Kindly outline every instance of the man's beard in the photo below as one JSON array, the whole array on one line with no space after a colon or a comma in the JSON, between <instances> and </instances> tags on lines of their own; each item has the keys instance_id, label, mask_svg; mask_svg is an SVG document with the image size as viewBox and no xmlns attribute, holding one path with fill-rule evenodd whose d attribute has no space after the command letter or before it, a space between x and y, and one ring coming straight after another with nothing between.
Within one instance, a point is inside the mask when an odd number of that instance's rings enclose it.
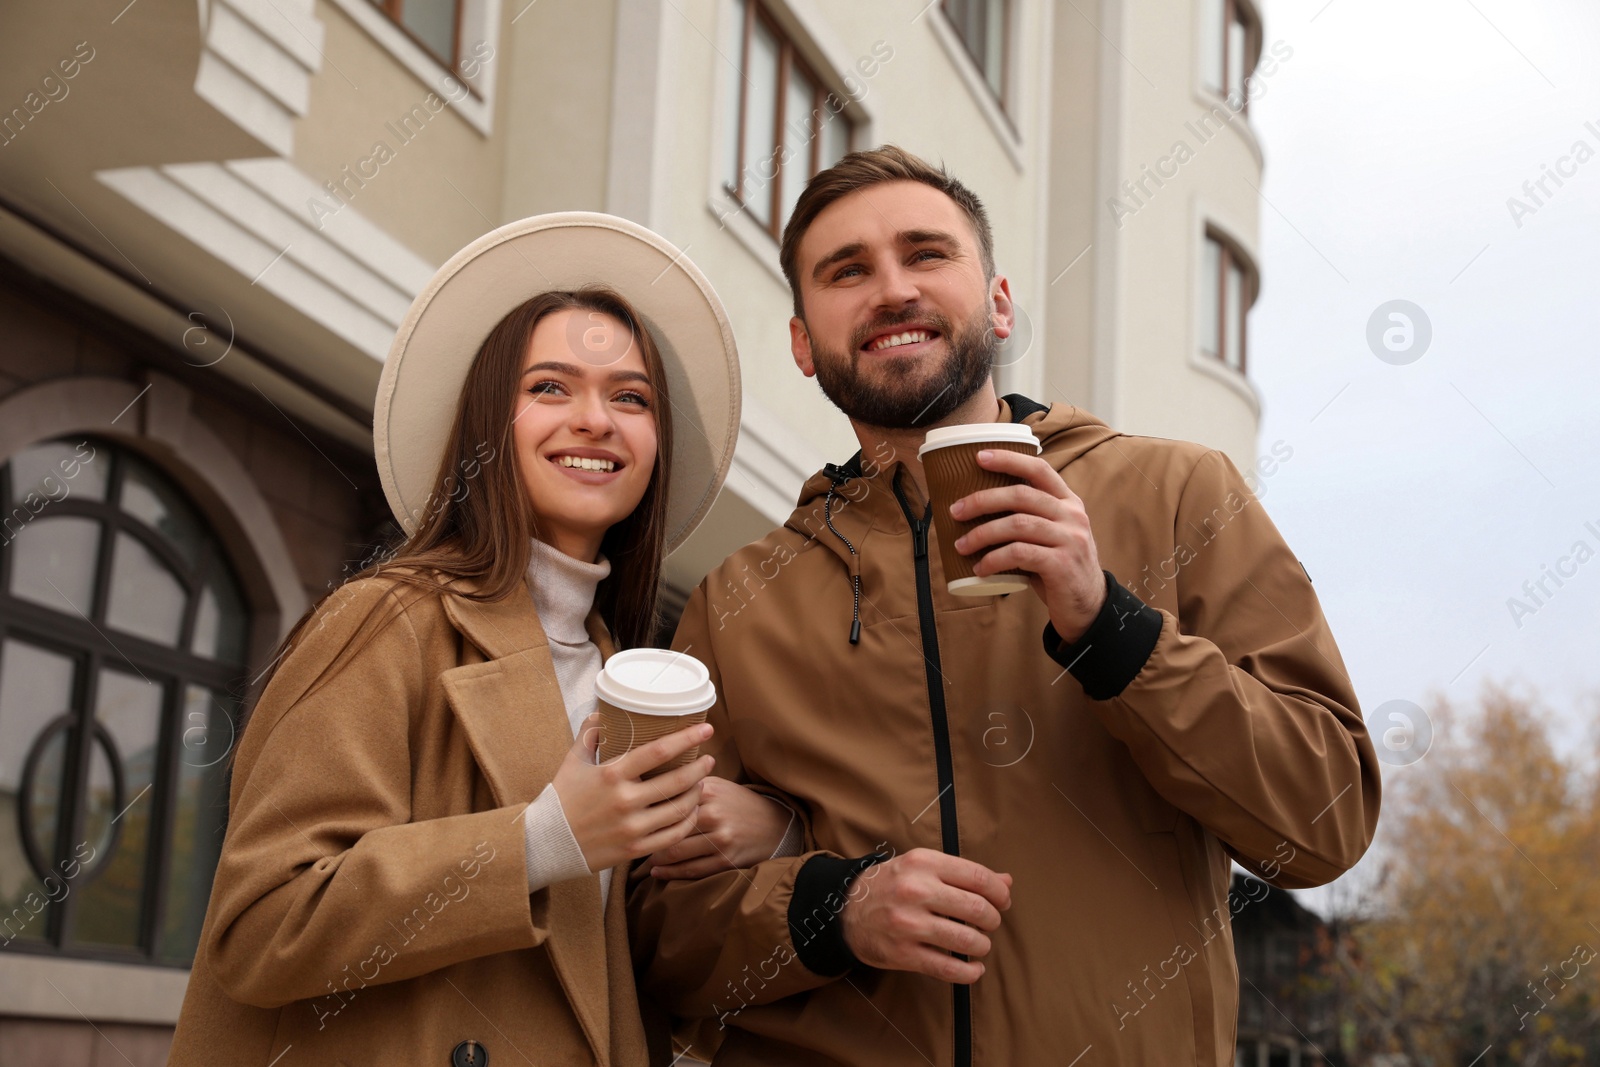
<instances>
[{"instance_id":1,"label":"man's beard","mask_svg":"<svg viewBox=\"0 0 1600 1067\"><path fill-rule=\"evenodd\" d=\"M825 395L853 421L877 428L900 430L932 425L947 417L980 389L990 376L999 343L989 325L986 309L980 309L959 334L952 331L948 319L912 313L879 320L857 331L848 354L824 348L813 339L813 354L817 380ZM879 369L870 379L861 372L861 345L872 335L909 322L932 328L946 341L949 351L938 367L920 381L915 378L929 356L870 356Z\"/></svg>"}]
</instances>

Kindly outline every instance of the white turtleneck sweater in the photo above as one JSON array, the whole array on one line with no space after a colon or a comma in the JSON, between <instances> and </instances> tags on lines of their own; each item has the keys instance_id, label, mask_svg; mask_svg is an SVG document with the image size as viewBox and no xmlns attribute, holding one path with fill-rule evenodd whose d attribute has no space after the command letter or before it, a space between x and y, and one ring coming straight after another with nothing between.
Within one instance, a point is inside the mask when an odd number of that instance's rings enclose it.
<instances>
[{"instance_id":1,"label":"white turtleneck sweater","mask_svg":"<svg viewBox=\"0 0 1600 1067\"><path fill-rule=\"evenodd\" d=\"M586 630L598 583L610 574L610 564L602 557L593 565L574 558L536 539L529 569L530 587L541 625L546 635L558 683L574 739L583 722L597 709L594 682L602 667L602 655ZM567 879L594 876L572 832L556 791L552 783L525 809L526 867L530 892ZM804 850L799 821L791 815L790 823L773 856L795 856ZM598 871L603 907L608 898L612 870Z\"/></svg>"},{"instance_id":2,"label":"white turtleneck sweater","mask_svg":"<svg viewBox=\"0 0 1600 1067\"><path fill-rule=\"evenodd\" d=\"M599 582L610 574L610 564L603 557L591 565L535 539L529 570L530 585L539 620L547 638L558 684L574 740L583 722L597 709L594 682L602 666L602 654L589 635L586 624ZM525 820L526 864L530 892L567 879L593 876L571 829L552 783L528 807ZM611 869L598 872L603 906L608 898Z\"/></svg>"}]
</instances>

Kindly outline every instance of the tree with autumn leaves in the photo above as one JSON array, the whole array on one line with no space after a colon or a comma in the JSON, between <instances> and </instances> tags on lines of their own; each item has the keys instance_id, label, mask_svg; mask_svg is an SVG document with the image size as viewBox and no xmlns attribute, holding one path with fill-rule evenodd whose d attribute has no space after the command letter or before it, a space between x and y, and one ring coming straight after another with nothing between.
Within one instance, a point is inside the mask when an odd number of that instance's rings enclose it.
<instances>
[{"instance_id":1,"label":"tree with autumn leaves","mask_svg":"<svg viewBox=\"0 0 1600 1067\"><path fill-rule=\"evenodd\" d=\"M1438 700L1432 710L1434 747L1416 764L1386 768L1382 833L1373 858L1379 872L1353 914L1339 921L1335 956L1345 1015L1356 1025L1357 1063L1502 1067L1506 1065L1600 1064L1600 808L1600 779L1589 752L1557 750L1538 704L1502 688L1489 687L1475 708L1463 711Z\"/></svg>"}]
</instances>

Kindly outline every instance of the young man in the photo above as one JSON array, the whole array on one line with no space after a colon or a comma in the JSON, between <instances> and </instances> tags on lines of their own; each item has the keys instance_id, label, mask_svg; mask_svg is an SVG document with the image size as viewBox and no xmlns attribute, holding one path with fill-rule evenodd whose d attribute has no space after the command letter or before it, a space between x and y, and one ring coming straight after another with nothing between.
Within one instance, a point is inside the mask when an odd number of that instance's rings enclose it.
<instances>
[{"instance_id":1,"label":"young man","mask_svg":"<svg viewBox=\"0 0 1600 1067\"><path fill-rule=\"evenodd\" d=\"M668 880L716 848L714 835L687 838L630 892L636 967L646 992L720 1042L716 1065L915 1064L1232 1064L1238 991L1230 929L1230 859L1283 888L1320 885L1350 868L1370 844L1380 803L1377 764L1349 681L1306 574L1227 457L1193 444L1121 435L1075 406L996 396L990 375L995 346L1013 327L1010 286L994 269L989 222L978 199L954 178L893 146L849 156L808 184L785 231L780 258L796 299L790 334L795 361L851 419L862 451L811 478L789 523L715 569L690 599L674 644L708 664L721 698L712 713L718 771L791 798L805 820L808 852L693 881ZM963 520L1003 511L956 546L966 554L996 544L976 572L1028 571L1032 592L967 599L947 594L918 447L929 428L979 422L1023 422L1044 446L1038 458L998 450L980 463L1023 477L1025 486L976 493L954 506Z\"/></svg>"}]
</instances>

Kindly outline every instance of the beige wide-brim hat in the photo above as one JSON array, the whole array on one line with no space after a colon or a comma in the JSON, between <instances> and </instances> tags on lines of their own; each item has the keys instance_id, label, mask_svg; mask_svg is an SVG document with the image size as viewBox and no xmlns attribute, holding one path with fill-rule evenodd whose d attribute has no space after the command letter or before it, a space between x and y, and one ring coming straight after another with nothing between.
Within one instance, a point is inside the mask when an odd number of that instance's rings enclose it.
<instances>
[{"instance_id":1,"label":"beige wide-brim hat","mask_svg":"<svg viewBox=\"0 0 1600 1067\"><path fill-rule=\"evenodd\" d=\"M494 327L517 306L544 292L601 284L618 292L635 308L657 345L665 365L673 423L673 454L668 495L667 552L682 544L706 515L727 475L737 439L741 394L739 365L733 333L722 304L704 275L672 244L646 228L622 218L594 212L564 212L529 217L484 234L452 257L417 296L399 328L381 375L374 408L374 444L380 479L392 512L409 535L429 504L470 364Z\"/></svg>"}]
</instances>

